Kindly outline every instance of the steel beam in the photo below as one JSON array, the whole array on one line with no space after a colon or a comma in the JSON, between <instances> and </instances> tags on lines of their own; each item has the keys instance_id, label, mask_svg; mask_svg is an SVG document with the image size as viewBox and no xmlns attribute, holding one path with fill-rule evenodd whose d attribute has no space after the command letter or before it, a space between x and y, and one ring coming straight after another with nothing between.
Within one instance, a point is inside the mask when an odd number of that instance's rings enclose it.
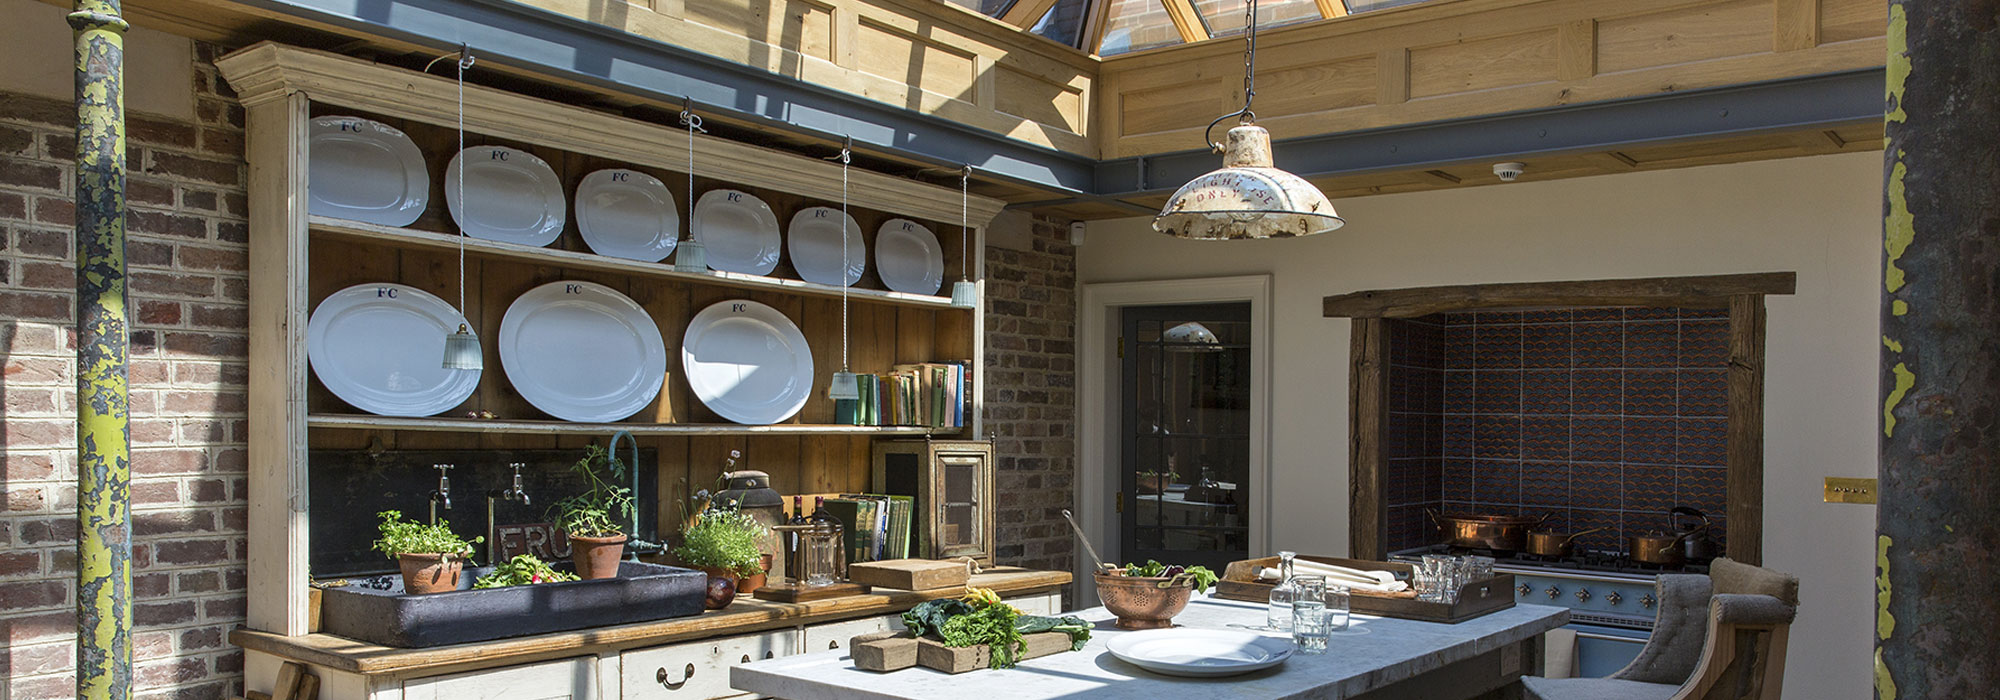
<instances>
[{"instance_id":1,"label":"steel beam","mask_svg":"<svg viewBox=\"0 0 2000 700\"><path fill-rule=\"evenodd\" d=\"M2000 685L2000 656L1992 647L1994 625L2000 621L2000 598L1990 594L2000 575L2000 462L2000 368L2000 240L1995 224L2000 218L2000 136L2000 57L2000 4L1967 0L1896 0L1889 5L1884 178L1884 260L1880 389L1882 425L1876 564L1875 691L1880 699L1991 697Z\"/></svg>"},{"instance_id":2,"label":"steel beam","mask_svg":"<svg viewBox=\"0 0 2000 700\"><path fill-rule=\"evenodd\" d=\"M77 501L77 697L94 700L132 697L132 621L128 363L128 319L126 299L126 147L122 92L123 34L129 25L120 16L120 0L77 0L67 19L75 31L75 96L77 115L75 159L75 222L77 294Z\"/></svg>"}]
</instances>

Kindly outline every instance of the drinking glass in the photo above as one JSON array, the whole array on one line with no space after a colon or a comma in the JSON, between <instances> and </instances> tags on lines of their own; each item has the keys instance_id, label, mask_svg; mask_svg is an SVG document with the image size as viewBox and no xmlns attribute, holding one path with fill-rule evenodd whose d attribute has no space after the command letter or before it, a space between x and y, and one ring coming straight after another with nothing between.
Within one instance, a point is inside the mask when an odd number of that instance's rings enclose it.
<instances>
[{"instance_id":1,"label":"drinking glass","mask_svg":"<svg viewBox=\"0 0 2000 700\"><path fill-rule=\"evenodd\" d=\"M1449 555L1433 554L1425 554L1413 574L1413 585L1416 589L1420 600L1432 602L1449 602L1442 599L1450 586L1450 578L1455 558Z\"/></svg>"},{"instance_id":2,"label":"drinking glass","mask_svg":"<svg viewBox=\"0 0 2000 700\"><path fill-rule=\"evenodd\" d=\"M1294 578L1296 598L1293 602L1293 639L1299 653L1308 654L1320 654L1326 652L1331 631L1329 614L1325 600L1327 589L1325 576L1300 576Z\"/></svg>"},{"instance_id":3,"label":"drinking glass","mask_svg":"<svg viewBox=\"0 0 2000 700\"><path fill-rule=\"evenodd\" d=\"M1468 560L1469 571L1468 582L1486 579L1493 577L1494 558L1485 556L1470 556Z\"/></svg>"},{"instance_id":4,"label":"drinking glass","mask_svg":"<svg viewBox=\"0 0 2000 700\"><path fill-rule=\"evenodd\" d=\"M1349 627L1350 619L1350 591L1346 586L1329 585L1323 599L1329 622L1329 630L1335 632L1345 631Z\"/></svg>"}]
</instances>

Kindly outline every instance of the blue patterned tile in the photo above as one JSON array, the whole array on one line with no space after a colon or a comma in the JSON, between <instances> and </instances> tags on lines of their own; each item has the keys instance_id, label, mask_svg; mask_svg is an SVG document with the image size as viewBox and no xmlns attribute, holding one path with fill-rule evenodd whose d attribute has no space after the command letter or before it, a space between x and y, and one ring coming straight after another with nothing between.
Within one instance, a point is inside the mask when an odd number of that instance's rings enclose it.
<instances>
[{"instance_id":1,"label":"blue patterned tile","mask_svg":"<svg viewBox=\"0 0 2000 700\"><path fill-rule=\"evenodd\" d=\"M1522 455L1524 459L1555 460L1569 460L1571 444L1570 416L1523 416L1522 421Z\"/></svg>"},{"instance_id":2,"label":"blue patterned tile","mask_svg":"<svg viewBox=\"0 0 2000 700\"><path fill-rule=\"evenodd\" d=\"M1521 404L1521 373L1517 370L1490 370L1482 369L1475 373L1475 410L1482 414L1509 413L1519 413Z\"/></svg>"},{"instance_id":3,"label":"blue patterned tile","mask_svg":"<svg viewBox=\"0 0 2000 700\"><path fill-rule=\"evenodd\" d=\"M1726 468L1728 459L1727 450L1727 419L1694 418L1677 421L1678 432L1677 449L1679 463L1685 466L1704 467L1719 469Z\"/></svg>"},{"instance_id":4,"label":"blue patterned tile","mask_svg":"<svg viewBox=\"0 0 2000 700\"><path fill-rule=\"evenodd\" d=\"M1445 368L1449 370L1470 370L1476 368L1476 327L1471 325L1453 325L1445 329L1443 360Z\"/></svg>"},{"instance_id":5,"label":"blue patterned tile","mask_svg":"<svg viewBox=\"0 0 2000 700\"><path fill-rule=\"evenodd\" d=\"M1573 412L1578 415L1614 416L1623 414L1623 372L1613 369L1579 369L1572 372Z\"/></svg>"},{"instance_id":6,"label":"blue patterned tile","mask_svg":"<svg viewBox=\"0 0 2000 700\"><path fill-rule=\"evenodd\" d=\"M1519 459L1521 427L1519 415L1476 415L1474 419L1474 456L1482 458Z\"/></svg>"},{"instance_id":7,"label":"blue patterned tile","mask_svg":"<svg viewBox=\"0 0 2000 700\"><path fill-rule=\"evenodd\" d=\"M1658 322L1628 322L1624 327L1624 351L1626 367L1675 367L1679 362L1679 323L1674 321Z\"/></svg>"},{"instance_id":8,"label":"blue patterned tile","mask_svg":"<svg viewBox=\"0 0 2000 700\"><path fill-rule=\"evenodd\" d=\"M1716 306L1714 307L1681 307L1680 319L1729 319L1729 309L1725 306Z\"/></svg>"},{"instance_id":9,"label":"blue patterned tile","mask_svg":"<svg viewBox=\"0 0 2000 700\"><path fill-rule=\"evenodd\" d=\"M1677 414L1677 388L1678 376L1674 370L1627 369L1623 374L1623 412L1628 415L1672 416Z\"/></svg>"},{"instance_id":10,"label":"blue patterned tile","mask_svg":"<svg viewBox=\"0 0 2000 700\"><path fill-rule=\"evenodd\" d=\"M1446 458L1443 462L1442 489L1443 501L1471 501L1474 496L1476 470L1471 460Z\"/></svg>"},{"instance_id":11,"label":"blue patterned tile","mask_svg":"<svg viewBox=\"0 0 2000 700\"><path fill-rule=\"evenodd\" d=\"M1532 310L1523 312L1522 321L1527 324L1566 324L1572 321L1573 311L1567 308Z\"/></svg>"},{"instance_id":12,"label":"blue patterned tile","mask_svg":"<svg viewBox=\"0 0 2000 700\"><path fill-rule=\"evenodd\" d=\"M1475 451L1475 423L1472 414L1449 414L1443 417L1443 455L1447 457L1472 457Z\"/></svg>"},{"instance_id":13,"label":"blue patterned tile","mask_svg":"<svg viewBox=\"0 0 2000 700\"><path fill-rule=\"evenodd\" d=\"M1571 377L1569 369L1554 370L1529 370L1522 374L1522 401L1521 412L1525 414L1567 414L1572 410L1571 397Z\"/></svg>"},{"instance_id":14,"label":"blue patterned tile","mask_svg":"<svg viewBox=\"0 0 2000 700\"><path fill-rule=\"evenodd\" d=\"M1474 411L1475 387L1475 372L1470 370L1450 370L1445 373L1442 411L1449 413L1470 413Z\"/></svg>"},{"instance_id":15,"label":"blue patterned tile","mask_svg":"<svg viewBox=\"0 0 2000 700\"><path fill-rule=\"evenodd\" d=\"M1622 551L1624 544L1624 531L1621 512L1614 510L1597 510L1574 508L1568 514L1571 532L1581 532L1598 528L1605 528L1576 538L1577 548L1593 551Z\"/></svg>"},{"instance_id":16,"label":"blue patterned tile","mask_svg":"<svg viewBox=\"0 0 2000 700\"><path fill-rule=\"evenodd\" d=\"M1477 323L1481 325L1502 324L1520 324L1524 318L1522 312L1516 311L1486 311L1477 313Z\"/></svg>"},{"instance_id":17,"label":"blue patterned tile","mask_svg":"<svg viewBox=\"0 0 2000 700\"><path fill-rule=\"evenodd\" d=\"M1682 321L1678 340L1678 361L1681 367L1727 367L1729 353L1729 325L1727 320L1712 320Z\"/></svg>"},{"instance_id":18,"label":"blue patterned tile","mask_svg":"<svg viewBox=\"0 0 2000 700\"><path fill-rule=\"evenodd\" d=\"M1723 512L1726 507L1727 471L1723 469L1683 468L1676 469L1676 504L1701 510L1713 517Z\"/></svg>"},{"instance_id":19,"label":"blue patterned tile","mask_svg":"<svg viewBox=\"0 0 2000 700\"><path fill-rule=\"evenodd\" d=\"M1616 463L1584 462L1571 462L1570 467L1570 497L1573 507L1616 510L1622 507L1623 484L1623 467Z\"/></svg>"},{"instance_id":20,"label":"blue patterned tile","mask_svg":"<svg viewBox=\"0 0 2000 700\"><path fill-rule=\"evenodd\" d=\"M1476 328L1476 361L1479 369L1519 369L1522 359L1522 327L1518 324L1490 325L1483 321Z\"/></svg>"},{"instance_id":21,"label":"blue patterned tile","mask_svg":"<svg viewBox=\"0 0 2000 700\"><path fill-rule=\"evenodd\" d=\"M1572 342L1573 366L1580 368L1619 368L1625 366L1624 345L1624 325L1620 323L1578 323L1573 328Z\"/></svg>"},{"instance_id":22,"label":"blue patterned tile","mask_svg":"<svg viewBox=\"0 0 2000 700\"><path fill-rule=\"evenodd\" d=\"M1572 450L1572 459L1579 461L1616 462L1623 460L1623 432L1622 419L1615 417L1587 417L1577 416L1571 420Z\"/></svg>"},{"instance_id":23,"label":"blue patterned tile","mask_svg":"<svg viewBox=\"0 0 2000 700\"><path fill-rule=\"evenodd\" d=\"M1629 464L1671 464L1677 461L1677 421L1669 417L1629 417L1623 418L1623 461Z\"/></svg>"},{"instance_id":24,"label":"blue patterned tile","mask_svg":"<svg viewBox=\"0 0 2000 700\"><path fill-rule=\"evenodd\" d=\"M1524 461L1521 466L1521 503L1525 506L1559 507L1570 505L1570 465L1564 462Z\"/></svg>"},{"instance_id":25,"label":"blue patterned tile","mask_svg":"<svg viewBox=\"0 0 2000 700\"><path fill-rule=\"evenodd\" d=\"M1679 416L1726 416L1728 408L1728 394L1727 369L1681 369L1678 378L1678 394Z\"/></svg>"},{"instance_id":26,"label":"blue patterned tile","mask_svg":"<svg viewBox=\"0 0 2000 700\"><path fill-rule=\"evenodd\" d=\"M1623 470L1623 508L1628 511L1638 511L1642 513L1660 513L1662 518L1675 505L1676 493L1675 468L1669 466L1627 465Z\"/></svg>"},{"instance_id":27,"label":"blue patterned tile","mask_svg":"<svg viewBox=\"0 0 2000 700\"><path fill-rule=\"evenodd\" d=\"M1680 317L1680 312L1678 308L1670 307L1626 307L1624 317L1628 321L1657 320L1673 320Z\"/></svg>"},{"instance_id":28,"label":"blue patterned tile","mask_svg":"<svg viewBox=\"0 0 2000 700\"><path fill-rule=\"evenodd\" d=\"M1522 327L1522 367L1537 369L1568 368L1571 362L1571 326L1567 324L1552 324L1548 325L1527 325Z\"/></svg>"},{"instance_id":29,"label":"blue patterned tile","mask_svg":"<svg viewBox=\"0 0 2000 700\"><path fill-rule=\"evenodd\" d=\"M1482 460L1477 463L1475 479L1475 498L1483 507L1492 510L1518 506L1521 501L1521 464L1513 461L1488 461ZM1490 512L1484 508L1481 512Z\"/></svg>"},{"instance_id":30,"label":"blue patterned tile","mask_svg":"<svg viewBox=\"0 0 2000 700\"><path fill-rule=\"evenodd\" d=\"M1622 322L1624 318L1624 307L1593 307L1572 309L1572 317L1577 323L1592 322Z\"/></svg>"},{"instance_id":31,"label":"blue patterned tile","mask_svg":"<svg viewBox=\"0 0 2000 700\"><path fill-rule=\"evenodd\" d=\"M1471 312L1453 312L1444 314L1442 316L1444 323L1449 326L1453 326L1472 325L1475 321L1478 314Z\"/></svg>"}]
</instances>

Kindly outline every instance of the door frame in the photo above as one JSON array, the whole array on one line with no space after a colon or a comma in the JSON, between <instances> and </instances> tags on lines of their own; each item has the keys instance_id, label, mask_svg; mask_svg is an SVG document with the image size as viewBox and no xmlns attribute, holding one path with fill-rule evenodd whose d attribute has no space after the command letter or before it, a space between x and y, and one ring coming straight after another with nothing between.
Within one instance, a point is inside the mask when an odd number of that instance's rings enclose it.
<instances>
[{"instance_id":1,"label":"door frame","mask_svg":"<svg viewBox=\"0 0 2000 700\"><path fill-rule=\"evenodd\" d=\"M1121 421L1121 379L1116 341L1121 328L1120 312L1124 307L1249 301L1252 347L1249 491L1261 508L1249 521L1251 552L1267 551L1273 521L1270 413L1272 360L1271 307L1273 281L1270 275L1247 276L1083 284L1078 323L1077 445L1077 473L1072 507L1079 526L1108 562L1122 557L1121 542L1110 535L1120 526L1113 498L1118 489L1116 470L1104 466L1121 464L1121 442L1113 433ZM1095 599L1095 585L1087 552L1075 557L1076 588L1074 600L1087 602Z\"/></svg>"}]
</instances>

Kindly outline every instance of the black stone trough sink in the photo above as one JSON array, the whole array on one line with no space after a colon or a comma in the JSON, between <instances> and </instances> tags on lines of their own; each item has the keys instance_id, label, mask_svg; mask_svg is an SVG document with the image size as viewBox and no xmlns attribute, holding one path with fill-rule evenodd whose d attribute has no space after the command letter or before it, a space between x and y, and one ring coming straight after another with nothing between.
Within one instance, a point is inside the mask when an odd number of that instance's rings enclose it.
<instances>
[{"instance_id":1,"label":"black stone trough sink","mask_svg":"<svg viewBox=\"0 0 2000 700\"><path fill-rule=\"evenodd\" d=\"M423 648L697 615L703 611L707 574L691 569L626 561L621 562L617 578L526 585L474 590L470 585L491 567L471 567L462 572L458 591L419 595L404 594L399 575L347 579L349 585L322 589L321 632L392 647ZM564 561L552 567L567 572L574 569Z\"/></svg>"}]
</instances>

